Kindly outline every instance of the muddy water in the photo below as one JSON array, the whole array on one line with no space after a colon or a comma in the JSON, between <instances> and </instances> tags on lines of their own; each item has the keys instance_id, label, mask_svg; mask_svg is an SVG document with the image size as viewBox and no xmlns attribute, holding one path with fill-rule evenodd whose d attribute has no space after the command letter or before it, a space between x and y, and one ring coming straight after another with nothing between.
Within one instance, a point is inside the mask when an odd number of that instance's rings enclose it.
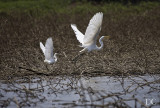
<instances>
[{"instance_id":1,"label":"muddy water","mask_svg":"<svg viewBox=\"0 0 160 108\"><path fill-rule=\"evenodd\" d=\"M152 106L154 108L160 108L160 75L146 75L144 76L140 76L118 77L111 77L107 76L99 77L74 77L69 76L49 77L37 77L23 78L13 79L13 81L0 81L0 107L5 107L9 108L18 107L35 107L39 108L50 107L72 107L81 108L85 107L89 108L94 106L97 107L104 107L102 106L109 107L148 107Z\"/></svg>"}]
</instances>

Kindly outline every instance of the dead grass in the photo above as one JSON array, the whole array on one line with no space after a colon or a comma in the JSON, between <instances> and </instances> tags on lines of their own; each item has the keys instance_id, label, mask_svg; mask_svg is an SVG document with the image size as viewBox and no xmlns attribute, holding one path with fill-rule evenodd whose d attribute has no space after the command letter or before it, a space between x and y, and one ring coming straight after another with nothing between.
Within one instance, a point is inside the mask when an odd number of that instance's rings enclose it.
<instances>
[{"instance_id":1,"label":"dead grass","mask_svg":"<svg viewBox=\"0 0 160 108\"><path fill-rule=\"evenodd\" d=\"M0 50L0 64L0 75L1 73L0 79L9 79L13 77L21 76L36 75L42 75L39 73L43 73L47 75L77 74L77 75L81 74L92 75L92 76L97 75L129 75L131 74L160 73L160 29L160 20L159 22L160 14L160 7L145 13L139 15L123 17L119 18L115 15L111 13L104 13L104 18L102 28L100 35L110 35L112 38L109 40L104 41L104 46L103 50L99 51L95 51L84 55L80 57L75 61L71 61L78 53L82 49L77 46L79 44L70 26L71 23L76 23L80 31L84 33L90 19L95 13L91 13L79 15L74 14L70 15L62 14L55 14L48 16L46 16L40 19L22 15L17 17L13 16L8 16L2 15L0 18L0 41L1 45ZM44 43L48 37L53 37L55 52L59 53L58 58L58 63L51 65L46 65L43 61L44 57L39 47L39 42L41 41Z\"/></svg>"}]
</instances>

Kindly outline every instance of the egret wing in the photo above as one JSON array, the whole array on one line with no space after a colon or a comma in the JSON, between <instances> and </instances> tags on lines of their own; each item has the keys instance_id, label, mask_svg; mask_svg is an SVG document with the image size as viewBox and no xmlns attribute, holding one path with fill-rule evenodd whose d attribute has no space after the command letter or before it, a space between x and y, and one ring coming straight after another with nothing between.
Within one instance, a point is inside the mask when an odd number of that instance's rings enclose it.
<instances>
[{"instance_id":1,"label":"egret wing","mask_svg":"<svg viewBox=\"0 0 160 108\"><path fill-rule=\"evenodd\" d=\"M45 48L45 59L50 60L52 58L53 60L53 43L52 38L48 38L46 41Z\"/></svg>"},{"instance_id":2,"label":"egret wing","mask_svg":"<svg viewBox=\"0 0 160 108\"><path fill-rule=\"evenodd\" d=\"M76 25L75 24L71 24L71 26L75 33L78 41L83 44L83 41L84 35L78 30Z\"/></svg>"},{"instance_id":3,"label":"egret wing","mask_svg":"<svg viewBox=\"0 0 160 108\"><path fill-rule=\"evenodd\" d=\"M45 56L45 48L43 44L42 43L41 41L40 43L40 47L42 51L44 54Z\"/></svg>"},{"instance_id":4,"label":"egret wing","mask_svg":"<svg viewBox=\"0 0 160 108\"><path fill-rule=\"evenodd\" d=\"M86 45L90 45L96 43L97 36L98 36L101 29L102 22L103 18L103 13L101 12L97 13L92 17L92 19L90 21L85 33L84 40L84 44Z\"/></svg>"}]
</instances>

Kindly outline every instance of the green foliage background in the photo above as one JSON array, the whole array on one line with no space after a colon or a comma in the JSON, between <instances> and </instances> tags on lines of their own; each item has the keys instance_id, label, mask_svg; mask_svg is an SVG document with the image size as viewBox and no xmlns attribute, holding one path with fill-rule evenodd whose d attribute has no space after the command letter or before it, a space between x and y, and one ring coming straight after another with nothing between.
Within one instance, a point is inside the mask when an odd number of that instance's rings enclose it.
<instances>
[{"instance_id":1,"label":"green foliage background","mask_svg":"<svg viewBox=\"0 0 160 108\"><path fill-rule=\"evenodd\" d=\"M128 14L135 14L143 12L159 6L160 4L159 0L150 0L108 0L0 0L0 13L3 14L10 14L21 13L26 14L32 16L41 16L46 15L51 13L55 13L62 14L60 13L67 14L81 13L96 12L101 11L105 13L110 11L119 13L120 12L124 12Z\"/></svg>"}]
</instances>

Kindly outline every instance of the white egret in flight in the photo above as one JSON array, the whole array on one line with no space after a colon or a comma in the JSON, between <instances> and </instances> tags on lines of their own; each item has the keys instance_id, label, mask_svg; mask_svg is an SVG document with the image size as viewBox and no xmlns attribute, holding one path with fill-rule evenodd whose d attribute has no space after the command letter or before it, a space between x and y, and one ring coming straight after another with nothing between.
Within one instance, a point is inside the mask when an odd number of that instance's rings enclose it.
<instances>
[{"instance_id":1,"label":"white egret in flight","mask_svg":"<svg viewBox=\"0 0 160 108\"><path fill-rule=\"evenodd\" d=\"M51 37L47 39L46 42L45 47L42 43L41 41L40 43L40 47L42 51L44 54L45 58L44 62L49 63L47 64L52 64L56 62L57 60L57 56L56 58L57 53L56 52L53 57L53 53L53 42Z\"/></svg>"},{"instance_id":2,"label":"white egret in flight","mask_svg":"<svg viewBox=\"0 0 160 108\"><path fill-rule=\"evenodd\" d=\"M86 50L88 50L88 52L92 51L93 50L98 50L102 49L103 45L103 43L102 39L105 38L109 38L109 36L102 36L99 40L99 41L101 45L99 48L96 44L97 38L101 29L102 22L103 18L103 13L101 12L97 13L92 17L92 19L90 21L85 33L85 35L82 34L77 28L75 24L71 24L71 26L74 31L78 41L83 45L80 45L80 47L84 47L85 48L80 51L81 52L82 52Z\"/></svg>"}]
</instances>

